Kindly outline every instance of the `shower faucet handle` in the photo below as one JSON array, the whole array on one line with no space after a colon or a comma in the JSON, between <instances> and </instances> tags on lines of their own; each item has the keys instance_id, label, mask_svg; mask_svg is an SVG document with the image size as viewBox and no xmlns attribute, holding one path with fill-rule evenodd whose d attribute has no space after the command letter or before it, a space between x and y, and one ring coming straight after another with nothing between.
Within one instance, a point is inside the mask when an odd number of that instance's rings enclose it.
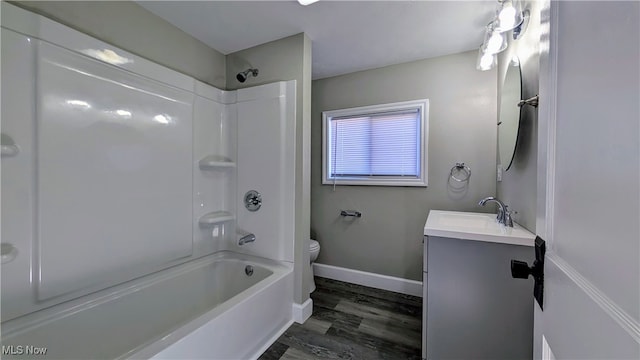
<instances>
[{"instance_id":1,"label":"shower faucet handle","mask_svg":"<svg viewBox=\"0 0 640 360\"><path fill-rule=\"evenodd\" d=\"M257 205L261 203L261 198L258 194L257 196L253 196L249 198L249 202L254 205Z\"/></svg>"},{"instance_id":2,"label":"shower faucet handle","mask_svg":"<svg viewBox=\"0 0 640 360\"><path fill-rule=\"evenodd\" d=\"M504 225L509 227L513 227L513 215L515 215L519 212L515 211L512 211L508 210L508 206L505 206L504 213Z\"/></svg>"},{"instance_id":3,"label":"shower faucet handle","mask_svg":"<svg viewBox=\"0 0 640 360\"><path fill-rule=\"evenodd\" d=\"M260 209L262 202L261 194L258 191L254 190L250 190L245 194L244 199L245 206L249 211L254 212Z\"/></svg>"}]
</instances>

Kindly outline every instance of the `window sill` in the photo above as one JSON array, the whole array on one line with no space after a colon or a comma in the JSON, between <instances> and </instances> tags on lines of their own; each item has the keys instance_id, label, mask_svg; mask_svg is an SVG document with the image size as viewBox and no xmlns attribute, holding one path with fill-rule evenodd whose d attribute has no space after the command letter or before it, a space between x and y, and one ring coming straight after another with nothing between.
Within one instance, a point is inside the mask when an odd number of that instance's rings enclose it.
<instances>
[{"instance_id":1,"label":"window sill","mask_svg":"<svg viewBox=\"0 0 640 360\"><path fill-rule=\"evenodd\" d=\"M426 181L418 179L406 180L379 180L357 179L353 179L349 180L345 179L337 180L335 182L331 179L324 179L322 183L324 185L341 185L339 186L346 185L371 186L384 186L407 187L426 187L428 186Z\"/></svg>"}]
</instances>

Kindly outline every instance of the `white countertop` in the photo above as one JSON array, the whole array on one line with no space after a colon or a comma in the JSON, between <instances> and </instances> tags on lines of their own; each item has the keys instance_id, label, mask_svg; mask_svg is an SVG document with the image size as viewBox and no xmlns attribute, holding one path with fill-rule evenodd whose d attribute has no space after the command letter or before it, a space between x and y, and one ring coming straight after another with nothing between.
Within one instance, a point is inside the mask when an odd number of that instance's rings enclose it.
<instances>
[{"instance_id":1,"label":"white countertop","mask_svg":"<svg viewBox=\"0 0 640 360\"><path fill-rule=\"evenodd\" d=\"M451 211L431 210L424 227L424 235L462 239L488 242L509 244L527 246L534 246L535 235L514 222L513 228L502 225L496 222L496 214Z\"/></svg>"}]
</instances>

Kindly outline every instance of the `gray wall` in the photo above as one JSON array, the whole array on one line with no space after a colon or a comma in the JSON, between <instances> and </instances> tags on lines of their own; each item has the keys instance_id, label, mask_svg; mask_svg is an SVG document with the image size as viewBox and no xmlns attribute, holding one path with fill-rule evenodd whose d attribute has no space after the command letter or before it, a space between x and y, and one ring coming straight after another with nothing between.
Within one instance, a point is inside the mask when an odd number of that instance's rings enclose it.
<instances>
[{"instance_id":1,"label":"gray wall","mask_svg":"<svg viewBox=\"0 0 640 360\"><path fill-rule=\"evenodd\" d=\"M231 90L259 85L284 80L296 80L296 171L296 188L295 263L295 302L302 303L309 298L309 285L307 280L309 270L309 247L308 243L310 223L310 146L311 72L311 42L305 33L295 35L227 55L227 89ZM259 68L259 74L257 78L250 77L245 83L241 83L236 80L236 74L250 67Z\"/></svg>"},{"instance_id":2,"label":"gray wall","mask_svg":"<svg viewBox=\"0 0 640 360\"><path fill-rule=\"evenodd\" d=\"M536 231L537 160L538 124L538 110L530 106L526 106L521 109L520 128L513 163L510 169L503 173L502 181L497 183L497 196L509 206L510 210L519 212L514 216L514 220L532 232ZM536 1L529 1L524 3L523 9L530 9L531 17L524 34L517 40L513 40L509 32L509 48L499 55L498 86L499 95L506 73L506 65L515 54L520 60L522 79L522 98L526 99L538 94L539 80L540 3ZM505 169L508 164L504 164Z\"/></svg>"},{"instance_id":3,"label":"gray wall","mask_svg":"<svg viewBox=\"0 0 640 360\"><path fill-rule=\"evenodd\" d=\"M422 247L423 227L430 209L488 212L495 209L478 207L477 202L481 197L495 195L496 185L495 179L497 96L497 71L493 70L485 72L477 71L475 67L477 51L401 64L313 81L312 104L311 229L321 245L319 263L416 280L422 279ZM418 99L430 99L428 159L428 188L361 186L335 186L321 184L322 140L321 111ZM473 174L467 188L457 191L448 186L449 169L457 162L464 162L471 167ZM355 209L363 212L363 217L352 222L344 221L339 215L341 209Z\"/></svg>"},{"instance_id":4,"label":"gray wall","mask_svg":"<svg viewBox=\"0 0 640 360\"><path fill-rule=\"evenodd\" d=\"M219 88L225 88L225 56L133 2L129 1L24 1L11 3L47 17L120 48L190 76Z\"/></svg>"}]
</instances>

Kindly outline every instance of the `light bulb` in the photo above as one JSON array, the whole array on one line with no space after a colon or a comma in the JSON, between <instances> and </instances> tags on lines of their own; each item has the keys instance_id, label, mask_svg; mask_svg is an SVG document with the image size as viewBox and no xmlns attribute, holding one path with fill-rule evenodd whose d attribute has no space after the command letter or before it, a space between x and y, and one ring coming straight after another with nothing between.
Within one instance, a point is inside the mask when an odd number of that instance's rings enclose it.
<instances>
[{"instance_id":1,"label":"light bulb","mask_svg":"<svg viewBox=\"0 0 640 360\"><path fill-rule=\"evenodd\" d=\"M496 30L502 33L511 30L515 28L522 23L523 19L520 2L516 0L504 0L500 1L498 13L497 18L497 26Z\"/></svg>"},{"instance_id":2,"label":"light bulb","mask_svg":"<svg viewBox=\"0 0 640 360\"><path fill-rule=\"evenodd\" d=\"M507 40L505 34L501 32L496 30L496 21L493 21L486 26L486 30L485 35L483 46L483 53L496 54L506 49L507 45Z\"/></svg>"},{"instance_id":3,"label":"light bulb","mask_svg":"<svg viewBox=\"0 0 640 360\"><path fill-rule=\"evenodd\" d=\"M480 62L480 66L483 70L487 70L492 67L493 61L493 55L491 54L486 53L481 57Z\"/></svg>"},{"instance_id":4,"label":"light bulb","mask_svg":"<svg viewBox=\"0 0 640 360\"><path fill-rule=\"evenodd\" d=\"M516 11L514 7L509 4L509 5L503 8L498 17L499 19L500 27L505 29L507 28L511 28L515 27L516 13Z\"/></svg>"},{"instance_id":5,"label":"light bulb","mask_svg":"<svg viewBox=\"0 0 640 360\"><path fill-rule=\"evenodd\" d=\"M479 50L477 59L476 64L476 69L483 71L490 70L496 65L497 57L495 54L487 53L482 45Z\"/></svg>"},{"instance_id":6,"label":"light bulb","mask_svg":"<svg viewBox=\"0 0 640 360\"><path fill-rule=\"evenodd\" d=\"M498 53L503 49L501 49L503 42L503 38L500 33L494 32L489 39L486 46L486 52L492 54Z\"/></svg>"}]
</instances>

